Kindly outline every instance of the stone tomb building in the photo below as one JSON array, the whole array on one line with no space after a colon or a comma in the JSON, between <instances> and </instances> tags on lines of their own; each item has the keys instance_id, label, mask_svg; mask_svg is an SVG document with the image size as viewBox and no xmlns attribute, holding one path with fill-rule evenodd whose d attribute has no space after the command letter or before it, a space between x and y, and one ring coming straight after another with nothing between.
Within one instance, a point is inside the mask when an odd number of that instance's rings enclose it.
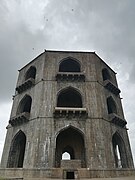
<instances>
[{"instance_id":1,"label":"stone tomb building","mask_svg":"<svg viewBox=\"0 0 135 180\"><path fill-rule=\"evenodd\" d=\"M7 134L1 162L0 176L7 177L13 177L25 179L36 178L81 179L95 177L106 177L127 176L135 174L131 150L126 125L127 123L124 117L121 101L120 94L116 79L116 73L94 52L84 52L56 51L46 50L41 54L21 69L20 68L10 119L7 128Z\"/></svg>"}]
</instances>

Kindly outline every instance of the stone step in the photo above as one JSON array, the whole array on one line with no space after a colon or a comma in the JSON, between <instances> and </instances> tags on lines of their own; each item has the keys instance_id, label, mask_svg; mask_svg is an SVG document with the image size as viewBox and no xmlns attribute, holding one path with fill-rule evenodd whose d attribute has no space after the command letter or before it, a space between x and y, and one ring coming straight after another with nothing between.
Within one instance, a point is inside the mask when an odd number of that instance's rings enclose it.
<instances>
[{"instance_id":1,"label":"stone step","mask_svg":"<svg viewBox=\"0 0 135 180\"><path fill-rule=\"evenodd\" d=\"M0 177L0 180L25 180L22 178L4 178Z\"/></svg>"},{"instance_id":2,"label":"stone step","mask_svg":"<svg viewBox=\"0 0 135 180\"><path fill-rule=\"evenodd\" d=\"M91 178L89 179L90 178L86 179L82 179L81 177L81 180L135 180L135 176L131 176L133 177L125 177L111 178ZM62 179L58 179L52 178L54 179L50 178L25 178L22 180L64 180ZM79 178L78 180L80 180ZM76 180L77 180L77 179L76 178Z\"/></svg>"}]
</instances>

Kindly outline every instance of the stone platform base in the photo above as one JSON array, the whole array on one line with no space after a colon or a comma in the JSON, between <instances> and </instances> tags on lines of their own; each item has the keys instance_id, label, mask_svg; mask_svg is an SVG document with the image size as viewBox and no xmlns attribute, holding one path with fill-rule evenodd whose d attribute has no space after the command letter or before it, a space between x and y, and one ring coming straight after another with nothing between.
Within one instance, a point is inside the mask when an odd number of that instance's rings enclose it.
<instances>
[{"instance_id":1,"label":"stone platform base","mask_svg":"<svg viewBox=\"0 0 135 180\"><path fill-rule=\"evenodd\" d=\"M74 179L83 179L100 178L109 178L120 177L135 176L135 169L107 169L109 170L101 169L95 169L91 170L87 168L67 169L60 168L44 169L32 169L14 168L8 168L4 169L0 169L0 180L5 180L3 179L10 180L40 180L45 179L43 180L50 179L67 179L67 177L74 177L72 178ZM135 180L135 177L134 178Z\"/></svg>"}]
</instances>

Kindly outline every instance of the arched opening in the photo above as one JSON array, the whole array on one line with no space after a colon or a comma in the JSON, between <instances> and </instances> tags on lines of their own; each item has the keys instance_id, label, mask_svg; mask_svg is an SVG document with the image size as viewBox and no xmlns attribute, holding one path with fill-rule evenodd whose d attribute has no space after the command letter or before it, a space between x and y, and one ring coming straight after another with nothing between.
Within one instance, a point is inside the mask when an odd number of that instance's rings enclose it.
<instances>
[{"instance_id":1,"label":"arched opening","mask_svg":"<svg viewBox=\"0 0 135 180\"><path fill-rule=\"evenodd\" d=\"M12 141L9 154L7 166L9 168L22 168L23 166L24 157L25 151L26 142L26 138L25 134L21 131L19 131L15 136Z\"/></svg>"},{"instance_id":2,"label":"arched opening","mask_svg":"<svg viewBox=\"0 0 135 180\"><path fill-rule=\"evenodd\" d=\"M59 72L80 72L80 64L75 60L71 58L68 58L64 60L60 63L59 70Z\"/></svg>"},{"instance_id":3,"label":"arched opening","mask_svg":"<svg viewBox=\"0 0 135 180\"><path fill-rule=\"evenodd\" d=\"M71 157L69 153L68 152L64 152L62 155L62 160L71 160Z\"/></svg>"},{"instance_id":4,"label":"arched opening","mask_svg":"<svg viewBox=\"0 0 135 180\"><path fill-rule=\"evenodd\" d=\"M29 112L30 113L32 101L32 98L30 96L26 95L21 101L18 108L17 113L18 114L25 112Z\"/></svg>"},{"instance_id":5,"label":"arched opening","mask_svg":"<svg viewBox=\"0 0 135 180\"><path fill-rule=\"evenodd\" d=\"M63 92L62 90L58 96L57 103L57 107L80 107L81 109L82 105L82 99L80 93L75 90L76 89L70 88L66 88L68 89L64 89Z\"/></svg>"},{"instance_id":6,"label":"arched opening","mask_svg":"<svg viewBox=\"0 0 135 180\"><path fill-rule=\"evenodd\" d=\"M117 114L117 111L116 104L112 97L108 97L107 100L107 101L108 114L114 113Z\"/></svg>"},{"instance_id":7,"label":"arched opening","mask_svg":"<svg viewBox=\"0 0 135 180\"><path fill-rule=\"evenodd\" d=\"M113 151L114 155L114 159L116 168L127 168L127 159L126 155L125 146L123 141L120 135L116 132L113 136L112 139Z\"/></svg>"},{"instance_id":8,"label":"arched opening","mask_svg":"<svg viewBox=\"0 0 135 180\"><path fill-rule=\"evenodd\" d=\"M64 147L63 151L62 154L63 152L62 157L63 157L64 155L65 159L67 158L68 159L74 159L74 151L72 147L71 146L68 146Z\"/></svg>"},{"instance_id":9,"label":"arched opening","mask_svg":"<svg viewBox=\"0 0 135 180\"><path fill-rule=\"evenodd\" d=\"M102 73L103 81L107 80L111 80L111 77L109 72L106 68L102 70Z\"/></svg>"},{"instance_id":10,"label":"arched opening","mask_svg":"<svg viewBox=\"0 0 135 180\"><path fill-rule=\"evenodd\" d=\"M56 155L55 159L56 167L60 167L61 162L63 153L67 152L70 156L70 160L81 160L82 165L84 168L85 164L85 153L84 138L82 134L79 131L72 127L69 127L58 134L56 141Z\"/></svg>"},{"instance_id":11,"label":"arched opening","mask_svg":"<svg viewBox=\"0 0 135 180\"><path fill-rule=\"evenodd\" d=\"M31 66L26 73L25 80L26 80L30 78L31 78L35 79L36 73L36 68L32 66Z\"/></svg>"}]
</instances>

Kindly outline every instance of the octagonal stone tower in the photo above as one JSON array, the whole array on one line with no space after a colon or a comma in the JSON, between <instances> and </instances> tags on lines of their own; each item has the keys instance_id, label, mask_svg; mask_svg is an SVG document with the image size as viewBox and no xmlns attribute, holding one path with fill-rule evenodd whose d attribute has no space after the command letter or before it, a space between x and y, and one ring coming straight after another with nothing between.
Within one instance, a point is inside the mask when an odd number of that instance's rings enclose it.
<instances>
[{"instance_id":1,"label":"octagonal stone tower","mask_svg":"<svg viewBox=\"0 0 135 180\"><path fill-rule=\"evenodd\" d=\"M130 175L134 174L134 167L133 162L126 125L127 123L124 117L119 90L116 79L116 73L94 52L84 52L56 51L47 50L32 61L19 70L19 75L16 87L16 92L13 101L13 105L9 122L7 129L7 134L1 162L1 168L0 173L5 177L13 177L26 179L33 178L47 178L72 179L98 177L109 177Z\"/></svg>"}]
</instances>

